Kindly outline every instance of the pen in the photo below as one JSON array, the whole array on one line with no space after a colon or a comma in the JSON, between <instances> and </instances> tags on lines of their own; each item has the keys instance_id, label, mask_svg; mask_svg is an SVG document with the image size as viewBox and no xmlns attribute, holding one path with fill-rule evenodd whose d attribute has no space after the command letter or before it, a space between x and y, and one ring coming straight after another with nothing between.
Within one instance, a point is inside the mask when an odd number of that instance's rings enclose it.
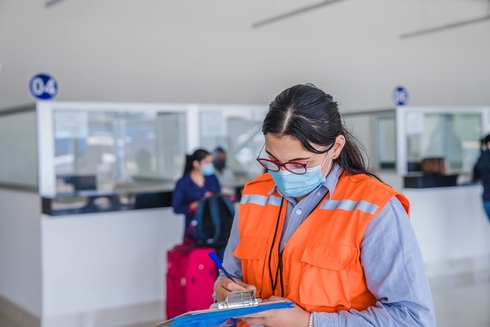
<instances>
[{"instance_id":1,"label":"pen","mask_svg":"<svg viewBox=\"0 0 490 327\"><path fill-rule=\"evenodd\" d=\"M208 255L216 265L219 269L221 269L226 276L235 283L238 284L224 268L222 262L218 256L213 252L209 252Z\"/></svg>"}]
</instances>

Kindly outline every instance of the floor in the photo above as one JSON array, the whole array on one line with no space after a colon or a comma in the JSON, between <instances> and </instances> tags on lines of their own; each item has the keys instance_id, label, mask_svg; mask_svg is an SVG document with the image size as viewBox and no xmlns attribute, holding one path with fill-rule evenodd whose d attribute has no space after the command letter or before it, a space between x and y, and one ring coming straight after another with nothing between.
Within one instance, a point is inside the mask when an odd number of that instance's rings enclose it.
<instances>
[{"instance_id":1,"label":"floor","mask_svg":"<svg viewBox=\"0 0 490 327\"><path fill-rule=\"evenodd\" d=\"M18 326L14 324L4 317L5 316L0 315L0 327L16 327Z\"/></svg>"},{"instance_id":2,"label":"floor","mask_svg":"<svg viewBox=\"0 0 490 327\"><path fill-rule=\"evenodd\" d=\"M434 303L438 327L490 327L490 271L478 272L480 273L457 276L435 278L430 280ZM2 316L0 314L0 327L19 327ZM154 323L126 327L155 327Z\"/></svg>"},{"instance_id":3,"label":"floor","mask_svg":"<svg viewBox=\"0 0 490 327\"><path fill-rule=\"evenodd\" d=\"M437 327L490 327L490 271L486 271L481 273L465 275L456 277L441 277L430 280L437 322Z\"/></svg>"}]
</instances>

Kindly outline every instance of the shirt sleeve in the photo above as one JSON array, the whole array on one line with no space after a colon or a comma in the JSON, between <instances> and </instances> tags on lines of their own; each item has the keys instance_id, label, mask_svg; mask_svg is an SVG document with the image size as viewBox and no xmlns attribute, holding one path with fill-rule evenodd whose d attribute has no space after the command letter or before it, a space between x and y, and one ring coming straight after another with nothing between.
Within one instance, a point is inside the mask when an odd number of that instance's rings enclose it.
<instances>
[{"instance_id":1,"label":"shirt sleeve","mask_svg":"<svg viewBox=\"0 0 490 327\"><path fill-rule=\"evenodd\" d=\"M181 178L177 183L173 192L172 202L172 206L175 213L180 214L187 214L188 212L188 207L190 203L189 204L187 200L186 202L185 187L184 182Z\"/></svg>"},{"instance_id":2,"label":"shirt sleeve","mask_svg":"<svg viewBox=\"0 0 490 327\"><path fill-rule=\"evenodd\" d=\"M420 326L429 327L436 326L432 298L420 250L409 219L400 202L394 197L370 223L365 233L361 246L361 260L365 273L368 288L378 300L375 306L359 311L353 309L336 313L314 313L314 326L319 327L333 327L354 326L358 327L369 326L397 327Z\"/></svg>"}]
</instances>

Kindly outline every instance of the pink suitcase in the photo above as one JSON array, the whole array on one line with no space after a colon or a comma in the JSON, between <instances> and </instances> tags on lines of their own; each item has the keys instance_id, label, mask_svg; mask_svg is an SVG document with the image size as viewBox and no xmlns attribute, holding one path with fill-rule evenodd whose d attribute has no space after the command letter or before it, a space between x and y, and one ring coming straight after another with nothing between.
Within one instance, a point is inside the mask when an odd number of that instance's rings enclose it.
<instances>
[{"instance_id":1,"label":"pink suitcase","mask_svg":"<svg viewBox=\"0 0 490 327\"><path fill-rule=\"evenodd\" d=\"M171 250L167 252L167 261L168 269L166 279L166 312L167 320L189 311L208 309L213 302L212 296L214 289L214 283L217 277L217 268L208 255L209 252L215 252L215 249L205 248L197 248L193 245L180 244L176 246Z\"/></svg>"}]
</instances>

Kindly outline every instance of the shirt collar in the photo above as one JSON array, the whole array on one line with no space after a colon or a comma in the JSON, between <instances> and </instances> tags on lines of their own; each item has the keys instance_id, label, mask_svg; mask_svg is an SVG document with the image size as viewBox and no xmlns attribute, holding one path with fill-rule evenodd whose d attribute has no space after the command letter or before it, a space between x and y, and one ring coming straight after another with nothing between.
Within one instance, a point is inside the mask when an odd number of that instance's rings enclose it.
<instances>
[{"instance_id":1,"label":"shirt collar","mask_svg":"<svg viewBox=\"0 0 490 327\"><path fill-rule=\"evenodd\" d=\"M328 175L327 174L325 181L316 189L322 188L326 188L330 195L331 197L334 192L340 176L343 170L337 163L334 163L332 168ZM271 195L276 191L282 196L288 200L289 201L294 200L291 202L295 202L295 200L283 195L281 191L279 190L275 184L274 184L273 188L267 194Z\"/></svg>"}]
</instances>

